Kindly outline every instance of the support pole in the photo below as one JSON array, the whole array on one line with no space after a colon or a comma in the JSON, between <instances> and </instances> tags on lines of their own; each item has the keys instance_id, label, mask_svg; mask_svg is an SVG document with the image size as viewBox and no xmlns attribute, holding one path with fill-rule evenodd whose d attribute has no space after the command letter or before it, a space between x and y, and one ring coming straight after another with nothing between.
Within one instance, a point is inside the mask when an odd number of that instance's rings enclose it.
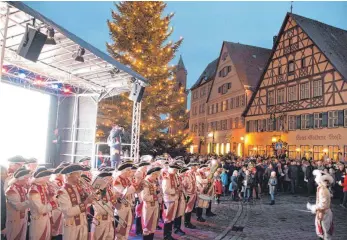
<instances>
[{"instance_id":1,"label":"support pole","mask_svg":"<svg viewBox=\"0 0 347 240\"><path fill-rule=\"evenodd\" d=\"M9 12L10 8L8 4L6 4L7 7L5 20L4 29L4 33L0 35L2 35L2 45L1 49L0 64L0 84L1 86L2 76L2 71L4 63L5 52L6 48L6 44L7 34L9 18Z\"/></svg>"},{"instance_id":2,"label":"support pole","mask_svg":"<svg viewBox=\"0 0 347 240\"><path fill-rule=\"evenodd\" d=\"M139 103L135 101L134 100L133 108L132 123L131 142L131 147L130 158L133 159L134 162L138 162L139 160L139 150L140 130L141 110L141 102Z\"/></svg>"},{"instance_id":3,"label":"support pole","mask_svg":"<svg viewBox=\"0 0 347 240\"><path fill-rule=\"evenodd\" d=\"M74 163L74 160L76 148L76 142L75 144L76 138L76 128L78 116L78 103L79 97L80 96L76 95L74 101L73 117L72 119L71 136L72 145L71 150L71 163Z\"/></svg>"}]
</instances>

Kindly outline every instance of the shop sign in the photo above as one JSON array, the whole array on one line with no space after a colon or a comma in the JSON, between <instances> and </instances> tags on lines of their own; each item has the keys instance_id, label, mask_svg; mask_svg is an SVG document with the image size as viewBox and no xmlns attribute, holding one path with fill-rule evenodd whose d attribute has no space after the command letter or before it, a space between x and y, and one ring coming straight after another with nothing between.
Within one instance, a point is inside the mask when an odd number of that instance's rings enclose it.
<instances>
[{"instance_id":1,"label":"shop sign","mask_svg":"<svg viewBox=\"0 0 347 240\"><path fill-rule=\"evenodd\" d=\"M318 134L312 135L303 135L297 134L296 136L296 140L298 141L311 140L309 141L322 140L342 140L342 136L341 134L337 134L319 135Z\"/></svg>"}]
</instances>

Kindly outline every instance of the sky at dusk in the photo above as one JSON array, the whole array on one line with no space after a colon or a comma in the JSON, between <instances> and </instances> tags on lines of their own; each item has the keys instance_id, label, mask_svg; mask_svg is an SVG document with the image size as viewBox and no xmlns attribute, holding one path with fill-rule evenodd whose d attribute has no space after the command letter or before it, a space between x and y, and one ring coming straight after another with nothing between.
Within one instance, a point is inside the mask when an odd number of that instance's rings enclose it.
<instances>
[{"instance_id":1,"label":"sky at dusk","mask_svg":"<svg viewBox=\"0 0 347 240\"><path fill-rule=\"evenodd\" d=\"M175 12L171 25L175 28L170 40L176 41L182 36L184 41L175 59L171 64L176 64L181 53L188 72L188 88L192 86L208 63L218 57L223 40L268 48L272 48L272 39L278 32L286 14L290 9L290 1L286 2L167 2L166 13ZM115 9L113 2L27 2L28 5L80 37L106 52L105 42L110 41L108 28L106 22L111 16L111 9ZM293 2L293 13L317 20L336 27L347 29L347 2Z\"/></svg>"}]
</instances>

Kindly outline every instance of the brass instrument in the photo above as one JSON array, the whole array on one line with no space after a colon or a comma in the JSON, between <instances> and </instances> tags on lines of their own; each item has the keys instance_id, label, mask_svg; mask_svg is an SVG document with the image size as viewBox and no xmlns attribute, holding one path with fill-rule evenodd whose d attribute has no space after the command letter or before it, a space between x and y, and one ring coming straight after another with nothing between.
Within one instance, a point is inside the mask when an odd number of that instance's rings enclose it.
<instances>
[{"instance_id":1,"label":"brass instrument","mask_svg":"<svg viewBox=\"0 0 347 240\"><path fill-rule=\"evenodd\" d=\"M218 167L219 167L218 164L214 164L213 166L212 164L212 167L210 171L210 173L207 178L208 180L212 180L216 171L217 171ZM213 187L212 182L213 181L209 181L207 185L203 190L203 194L206 194L210 192L211 187Z\"/></svg>"},{"instance_id":2,"label":"brass instrument","mask_svg":"<svg viewBox=\"0 0 347 240\"><path fill-rule=\"evenodd\" d=\"M100 188L94 189L92 185L85 180L84 178L80 178L80 183L81 187L91 193L91 197L92 195L95 200L93 203L93 204L97 205L105 211L106 211L109 216L119 224L123 227L126 227L127 225L126 221L123 219L119 217L119 219L115 218L113 214L111 215L109 211L108 210L114 211L114 209L112 209L102 201L104 203L102 204L99 202L97 201L100 199L100 195L101 191ZM93 218L94 220L94 215Z\"/></svg>"}]
</instances>

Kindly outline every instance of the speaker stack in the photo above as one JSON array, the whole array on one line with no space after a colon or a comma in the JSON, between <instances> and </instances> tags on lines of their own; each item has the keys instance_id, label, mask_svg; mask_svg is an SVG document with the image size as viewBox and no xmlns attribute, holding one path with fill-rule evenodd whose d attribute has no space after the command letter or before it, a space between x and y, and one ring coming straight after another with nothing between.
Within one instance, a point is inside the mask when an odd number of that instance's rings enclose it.
<instances>
[{"instance_id":1,"label":"speaker stack","mask_svg":"<svg viewBox=\"0 0 347 240\"><path fill-rule=\"evenodd\" d=\"M143 97L144 92L145 88L146 87L141 86L138 82L134 82L132 85L132 88L128 98L133 101L136 102L140 103Z\"/></svg>"},{"instance_id":2,"label":"speaker stack","mask_svg":"<svg viewBox=\"0 0 347 240\"><path fill-rule=\"evenodd\" d=\"M27 27L25 33L17 51L17 54L25 58L34 62L36 62L47 39L47 35L46 35L35 29L30 27Z\"/></svg>"}]
</instances>

